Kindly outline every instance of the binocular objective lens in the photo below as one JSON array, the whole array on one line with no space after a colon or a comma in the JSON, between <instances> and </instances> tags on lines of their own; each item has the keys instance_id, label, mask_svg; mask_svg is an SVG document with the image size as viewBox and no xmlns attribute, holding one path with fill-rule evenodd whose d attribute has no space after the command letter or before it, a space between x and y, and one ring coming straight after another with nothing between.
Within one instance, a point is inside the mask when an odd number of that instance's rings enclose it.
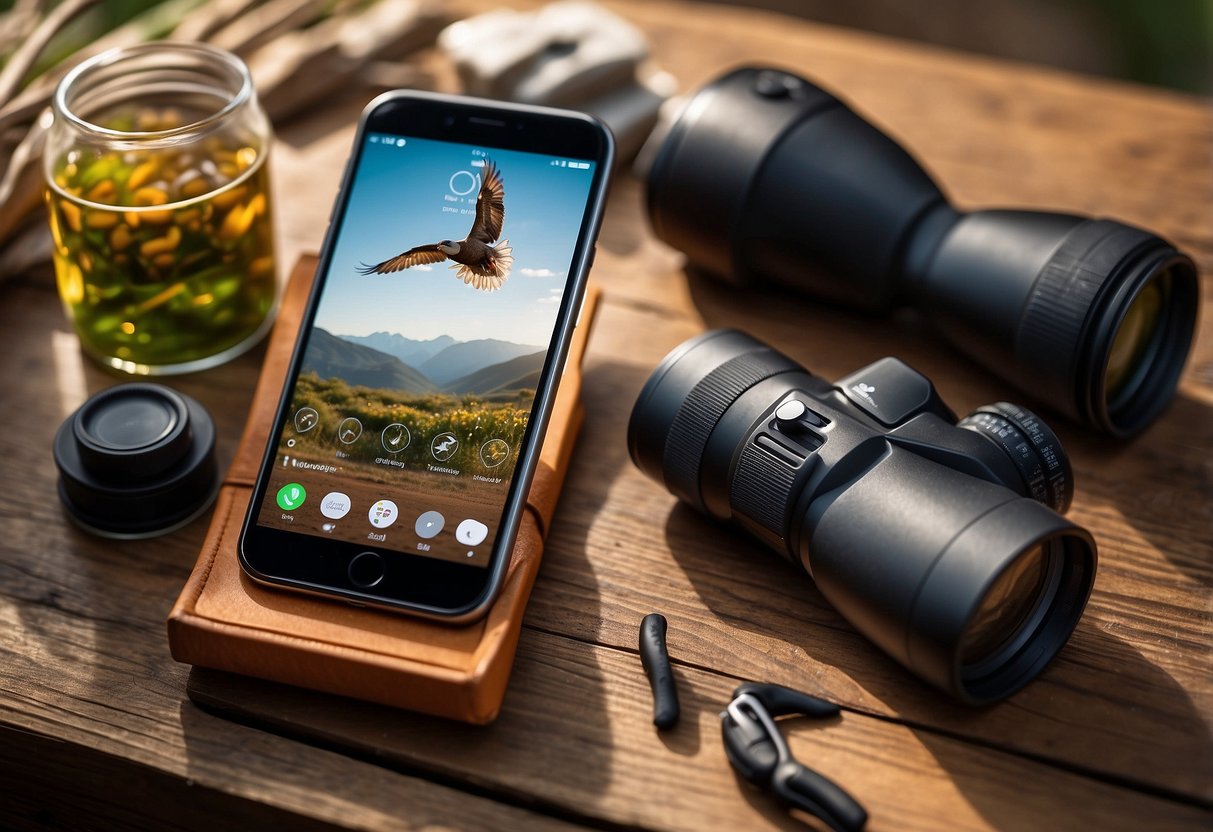
<instances>
[{"instance_id":1,"label":"binocular objective lens","mask_svg":"<svg viewBox=\"0 0 1213 832\"><path fill-rule=\"evenodd\" d=\"M1042 543L1030 548L999 576L983 599L978 610L969 623L961 639L960 656L962 666L968 668L981 665L992 659L999 658L1004 651L1016 649L1022 638L1029 637L1047 610L1050 566L1049 543Z\"/></svg>"},{"instance_id":2,"label":"binocular objective lens","mask_svg":"<svg viewBox=\"0 0 1213 832\"><path fill-rule=\"evenodd\" d=\"M1138 379L1152 361L1155 344L1160 333L1161 314L1171 275L1168 269L1148 282L1132 302L1114 338L1110 352L1105 373L1105 389L1108 399L1113 401L1129 390L1131 380Z\"/></svg>"}]
</instances>

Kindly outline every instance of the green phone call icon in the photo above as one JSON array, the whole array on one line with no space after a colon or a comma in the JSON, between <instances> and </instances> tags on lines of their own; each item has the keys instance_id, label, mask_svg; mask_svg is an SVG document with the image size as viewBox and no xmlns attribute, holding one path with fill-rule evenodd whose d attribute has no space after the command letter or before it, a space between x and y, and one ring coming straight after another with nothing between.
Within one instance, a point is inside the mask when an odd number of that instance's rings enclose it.
<instances>
[{"instance_id":1,"label":"green phone call icon","mask_svg":"<svg viewBox=\"0 0 1213 832\"><path fill-rule=\"evenodd\" d=\"M306 491L302 485L298 483L288 483L278 490L277 495L277 503L281 509L288 511L294 510L303 504L306 498Z\"/></svg>"}]
</instances>

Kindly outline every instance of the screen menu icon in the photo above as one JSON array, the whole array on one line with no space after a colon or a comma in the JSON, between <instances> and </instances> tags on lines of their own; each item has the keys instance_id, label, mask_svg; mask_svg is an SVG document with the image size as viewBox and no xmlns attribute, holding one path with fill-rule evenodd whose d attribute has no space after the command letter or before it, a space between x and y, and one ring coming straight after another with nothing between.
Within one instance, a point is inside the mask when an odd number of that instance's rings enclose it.
<instances>
[{"instance_id":1,"label":"screen menu icon","mask_svg":"<svg viewBox=\"0 0 1213 832\"><path fill-rule=\"evenodd\" d=\"M380 500L372 505L368 513L368 519L372 526L382 529L389 527L397 521L398 517L398 507L392 500Z\"/></svg>"},{"instance_id":2,"label":"screen menu icon","mask_svg":"<svg viewBox=\"0 0 1213 832\"><path fill-rule=\"evenodd\" d=\"M424 539L429 539L438 535L442 530L445 524L445 519L442 514L436 511L426 511L419 516L415 523L415 530L417 535Z\"/></svg>"}]
</instances>

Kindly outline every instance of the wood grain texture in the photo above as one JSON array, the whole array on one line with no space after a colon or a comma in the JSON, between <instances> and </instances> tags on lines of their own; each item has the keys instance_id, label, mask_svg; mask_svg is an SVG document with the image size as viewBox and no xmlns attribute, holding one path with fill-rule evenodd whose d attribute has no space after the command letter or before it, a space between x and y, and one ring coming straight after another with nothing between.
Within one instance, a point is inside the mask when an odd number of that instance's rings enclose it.
<instances>
[{"instance_id":1,"label":"wood grain texture","mask_svg":"<svg viewBox=\"0 0 1213 832\"><path fill-rule=\"evenodd\" d=\"M327 703L322 695L213 671L194 671L190 692L202 703L255 716L260 722L293 735L331 741L405 769L421 767L446 776L470 779L495 793L522 794L565 812L649 830L799 829L767 796L743 786L724 760L719 715L737 682L718 674L682 667L676 673L683 714L676 729L659 733L652 727L651 695L636 651L615 650L531 630L524 633L503 717L485 730L452 725L418 715L375 707L333 709L319 725L314 714ZM1209 815L1200 809L1145 795L927 731L851 713L833 720L781 719L793 755L848 789L870 811L870 830L917 830L1042 829L1061 816L1072 829L1138 829L1146 817L1156 829L1196 828Z\"/></svg>"},{"instance_id":2,"label":"wood grain texture","mask_svg":"<svg viewBox=\"0 0 1213 832\"><path fill-rule=\"evenodd\" d=\"M627 413L648 372L671 346L711 325L750 329L828 379L893 353L929 375L955 410L1022 396L951 350L911 313L872 319L773 291L742 293L684 273L681 256L654 240L645 223L642 187L623 177L614 186L593 275L607 291L585 369L586 422L526 620L518 666L498 725L477 729L231 677L195 675L190 684L213 704L287 736L232 723L196 709L184 697L188 670L170 660L162 622L201 545L205 521L155 541L106 543L74 530L58 509L49 447L56 427L87 395L120 380L82 359L45 273L23 276L0 285L0 412L8 418L0 443L5 498L0 505L0 805L5 825L78 827L92 813L135 828L196 828L240 818L265 825L293 816L300 828L793 828L763 797L741 788L722 760L715 714L738 679L776 680L840 701L848 709L839 722L787 725L797 755L846 786L873 811L872 829L1208 828L1213 819L1213 168L1213 110L1201 100L905 44L723 6L657 0L607 3L650 37L655 60L690 89L742 61L775 63L816 79L908 145L960 204L1088 212L1145 225L1190 251L1203 271L1202 329L1176 399L1160 421L1135 442L1118 446L1051 418L1074 462L1078 493L1070 517L1094 531L1102 558L1092 602L1072 641L1040 680L1003 705L977 712L953 706L885 658L831 610L809 581L739 534L707 524L633 469L623 442ZM358 111L369 96L355 90L283 133L274 157L281 261L318 247ZM664 743L649 724L648 690L634 651L639 619L655 609L670 618L669 644L683 696L684 722ZM231 461L262 356L256 350L217 370L170 381L211 408L219 426L219 463ZM450 69L430 53L423 69L452 90ZM494 4L468 0L458 8L478 11Z\"/></svg>"}]
</instances>

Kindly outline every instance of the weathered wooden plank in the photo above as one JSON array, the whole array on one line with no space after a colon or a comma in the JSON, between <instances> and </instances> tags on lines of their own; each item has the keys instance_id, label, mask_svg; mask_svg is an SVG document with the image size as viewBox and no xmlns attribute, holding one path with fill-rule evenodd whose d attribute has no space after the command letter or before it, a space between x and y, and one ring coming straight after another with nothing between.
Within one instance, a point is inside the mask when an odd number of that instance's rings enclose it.
<instances>
[{"instance_id":1,"label":"weathered wooden plank","mask_svg":"<svg viewBox=\"0 0 1213 832\"><path fill-rule=\"evenodd\" d=\"M1127 447L1096 440L1064 422L1055 424L1074 458L1079 490L1072 517L1093 529L1102 547L1101 571L1090 611L1071 644L1041 680L1006 705L980 712L956 710L867 645L798 574L738 535L714 530L632 469L623 442L627 413L644 377L669 347L706 326L739 326L757 332L825 377L836 377L884 354L898 354L931 376L956 410L1019 394L950 351L910 314L875 320L774 292L743 293L683 274L680 256L654 240L645 225L642 187L622 179L614 191L594 273L608 297L588 362L586 427L527 621L524 655L501 725L482 731L416 716L386 714L396 767L416 766L440 786L219 720L182 703L185 669L170 663L162 620L193 560L206 522L157 541L107 544L72 529L58 511L49 446L55 427L87 394L119 380L80 358L45 273L0 286L0 409L10 420L0 442L6 499L0 502L0 724L35 731L30 766L59 760L42 739L51 734L84 753L81 770L146 773L153 786L194 780L200 788L171 791L185 804L227 793L234 816L252 801L325 824L374 827L559 828L560 820L497 803L493 796L594 823L683 828L715 811L736 829L780 822L759 797L743 801L719 754L714 713L734 677L778 679L915 728L852 714L822 730L795 727L795 748L872 805L877 828L1031 828L1069 826L1204 828L1209 818L1181 801L1209 801L1213 789L1213 606L1213 470L1207 458L1213 443L1213 291L1205 291L1202 334L1176 402L1156 426ZM1213 286L1213 111L1192 99L871 38L766 14L664 0L611 5L651 35L655 58L691 88L741 60L775 62L818 79L908 144L964 206L1015 205L1093 212L1151 226L1192 251ZM350 98L293 127L274 158L284 265L319 242L361 101ZM641 614L664 610L693 719L664 745L647 726L647 691L630 651ZM261 355L253 352L219 370L171 382L207 404L218 420L221 464L234 451ZM291 727L369 755L380 740L365 706L284 693ZM984 742L1054 761L1060 769L977 747ZM426 64L449 89L450 75L432 55ZM1155 800L1133 790L1134 785L1183 800Z\"/></svg>"},{"instance_id":2,"label":"weathered wooden plank","mask_svg":"<svg viewBox=\"0 0 1213 832\"><path fill-rule=\"evenodd\" d=\"M419 767L471 780L490 790L519 794L566 811L629 827L657 830L797 828L767 797L744 786L728 767L721 743L718 713L727 702L736 680L683 666L676 671L683 718L674 730L659 734L652 725L651 697L637 655L529 630L523 633L513 679L500 720L486 729L452 725L425 717L376 707L347 708L323 695L212 671L195 671L190 682L193 697L286 732L340 744L392 766ZM1151 797L1008 754L882 720L847 712L839 719L819 723L805 719L782 721L795 756L840 783L865 805L871 816L870 830L956 830L1068 828L1131 829L1198 829L1210 816L1201 809Z\"/></svg>"},{"instance_id":3,"label":"weathered wooden plank","mask_svg":"<svg viewBox=\"0 0 1213 832\"><path fill-rule=\"evenodd\" d=\"M98 818L106 818L106 828L160 832L191 830L206 832L219 828L288 828L302 832L316 832L341 828L178 778L153 767L141 766L125 759L29 732L1 728L0 741L0 805L4 811L3 825L6 830L74 830L98 828Z\"/></svg>"}]
</instances>

